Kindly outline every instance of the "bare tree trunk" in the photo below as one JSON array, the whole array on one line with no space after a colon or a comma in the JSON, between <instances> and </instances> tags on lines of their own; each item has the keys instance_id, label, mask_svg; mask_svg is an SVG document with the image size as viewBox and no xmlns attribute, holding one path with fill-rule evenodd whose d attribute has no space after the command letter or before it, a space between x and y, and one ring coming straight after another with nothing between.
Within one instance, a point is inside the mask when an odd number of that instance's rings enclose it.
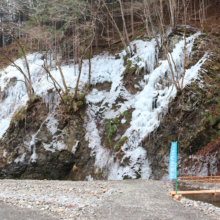
<instances>
[{"instance_id":1,"label":"bare tree trunk","mask_svg":"<svg viewBox=\"0 0 220 220\"><path fill-rule=\"evenodd\" d=\"M20 27L21 23L20 16L20 12L19 15L19 23L18 27L19 25L19 30L18 37L20 40Z\"/></svg>"},{"instance_id":2,"label":"bare tree trunk","mask_svg":"<svg viewBox=\"0 0 220 220\"><path fill-rule=\"evenodd\" d=\"M78 34L77 27L78 29L77 25L77 21L75 27L75 36L76 40L75 47L75 63L77 64L79 62L78 59L79 55L78 57L78 46L79 48L78 41Z\"/></svg>"},{"instance_id":3,"label":"bare tree trunk","mask_svg":"<svg viewBox=\"0 0 220 220\"><path fill-rule=\"evenodd\" d=\"M38 38L38 53L40 50L40 40Z\"/></svg>"},{"instance_id":4,"label":"bare tree trunk","mask_svg":"<svg viewBox=\"0 0 220 220\"><path fill-rule=\"evenodd\" d=\"M28 61L27 59L25 50L18 39L17 40L16 36L12 36L11 34L12 37L16 42L20 48L24 57L25 62L27 69L29 79L28 82L29 82L30 94L32 93L32 83L30 70Z\"/></svg>"},{"instance_id":5,"label":"bare tree trunk","mask_svg":"<svg viewBox=\"0 0 220 220\"><path fill-rule=\"evenodd\" d=\"M20 66L19 66L14 62L12 58L11 58L7 55L7 51L6 53L3 48L0 51L0 52L3 56L4 57L12 63L11 66L15 67L23 76L24 77L24 81L27 93L29 100L32 100L32 91L33 93L32 89L33 90L30 79L27 77L25 73Z\"/></svg>"},{"instance_id":6,"label":"bare tree trunk","mask_svg":"<svg viewBox=\"0 0 220 220\"><path fill-rule=\"evenodd\" d=\"M146 30L147 34L150 39L151 35L149 27L149 23L148 16L149 18L149 13L148 9L146 5L146 0L144 0L144 17Z\"/></svg>"},{"instance_id":7,"label":"bare tree trunk","mask_svg":"<svg viewBox=\"0 0 220 220\"><path fill-rule=\"evenodd\" d=\"M196 0L194 2L194 8L195 20L195 24L196 22L196 13L197 15L196 10Z\"/></svg>"},{"instance_id":8,"label":"bare tree trunk","mask_svg":"<svg viewBox=\"0 0 220 220\"><path fill-rule=\"evenodd\" d=\"M90 85L91 81L91 53L89 53L89 76L87 86L84 93L82 94L84 94L82 98L83 99L84 99L89 90Z\"/></svg>"},{"instance_id":9,"label":"bare tree trunk","mask_svg":"<svg viewBox=\"0 0 220 220\"><path fill-rule=\"evenodd\" d=\"M165 44L165 42L163 39L161 42L161 46L163 49L165 53L166 59L167 59L170 70L172 77L174 85L177 91L181 90L180 89L178 79L178 74L177 69L175 64L171 52L170 54ZM163 5L162 0L160 0L160 9L159 13L155 13L158 14L160 22L160 27L162 31L162 40L165 36L164 25L163 20L164 22L163 13ZM154 32L156 31L152 31L154 36L157 43L158 45L159 43L159 41L156 33ZM172 64L172 62L177 73L177 79L176 79L174 70ZM149 16L152 26L152 30L153 28L153 24L151 19ZM149 10L149 7L147 1L146 2L146 6L147 6Z\"/></svg>"},{"instance_id":10,"label":"bare tree trunk","mask_svg":"<svg viewBox=\"0 0 220 220\"><path fill-rule=\"evenodd\" d=\"M56 25L56 21L54 22L55 36L55 53L57 57L57 51L58 53L57 48L57 38Z\"/></svg>"},{"instance_id":11,"label":"bare tree trunk","mask_svg":"<svg viewBox=\"0 0 220 220\"><path fill-rule=\"evenodd\" d=\"M60 95L60 90L64 93L63 89L62 88L52 75L49 70L46 66L45 64L42 66L51 79L53 83L56 90L61 98L63 102L64 103L65 103L61 94ZM59 86L59 89L56 87Z\"/></svg>"},{"instance_id":12,"label":"bare tree trunk","mask_svg":"<svg viewBox=\"0 0 220 220\"><path fill-rule=\"evenodd\" d=\"M56 53L53 49L53 47L47 39L46 41L47 45L50 49L53 55L53 59L55 60L56 64L58 67L62 80L64 88L65 94L68 94L68 88L65 81L64 75L62 70L61 65L57 57Z\"/></svg>"},{"instance_id":13,"label":"bare tree trunk","mask_svg":"<svg viewBox=\"0 0 220 220\"><path fill-rule=\"evenodd\" d=\"M183 72L181 85L181 89L183 89L183 84L185 76L186 68L185 70L186 66L186 25L187 15L187 11L186 0L183 0L184 12L184 57Z\"/></svg>"},{"instance_id":14,"label":"bare tree trunk","mask_svg":"<svg viewBox=\"0 0 220 220\"><path fill-rule=\"evenodd\" d=\"M74 23L73 25L73 29L72 44L73 48L72 53L73 51L74 65L74 74L76 77L76 62L77 64L76 59L76 50L77 52L76 47L76 28Z\"/></svg>"},{"instance_id":15,"label":"bare tree trunk","mask_svg":"<svg viewBox=\"0 0 220 220\"><path fill-rule=\"evenodd\" d=\"M98 50L98 42L99 34L98 36L99 31L98 26L98 22L96 19L95 26L95 40L96 50Z\"/></svg>"},{"instance_id":16,"label":"bare tree trunk","mask_svg":"<svg viewBox=\"0 0 220 220\"><path fill-rule=\"evenodd\" d=\"M109 19L107 19L107 33L108 45L109 49L110 47L110 41L109 28Z\"/></svg>"},{"instance_id":17,"label":"bare tree trunk","mask_svg":"<svg viewBox=\"0 0 220 220\"><path fill-rule=\"evenodd\" d=\"M115 38L115 36L114 25L112 25L112 35L113 41ZM112 8L112 16L114 19L114 14L113 7Z\"/></svg>"},{"instance_id":18,"label":"bare tree trunk","mask_svg":"<svg viewBox=\"0 0 220 220\"><path fill-rule=\"evenodd\" d=\"M173 29L176 29L176 18L175 20L176 16L175 13L176 15L176 0L169 0L170 11L171 17L171 24Z\"/></svg>"},{"instance_id":19,"label":"bare tree trunk","mask_svg":"<svg viewBox=\"0 0 220 220\"><path fill-rule=\"evenodd\" d=\"M30 39L31 43L31 49L33 52L33 47L32 38Z\"/></svg>"},{"instance_id":20,"label":"bare tree trunk","mask_svg":"<svg viewBox=\"0 0 220 220\"><path fill-rule=\"evenodd\" d=\"M58 85L60 90L64 93L64 91L61 86L52 75L49 70L46 66L45 64L41 67L43 67L46 72L47 72L49 76L52 80L54 83Z\"/></svg>"},{"instance_id":21,"label":"bare tree trunk","mask_svg":"<svg viewBox=\"0 0 220 220\"><path fill-rule=\"evenodd\" d=\"M83 61L84 53L83 53L80 59L79 66L79 72L76 85L75 90L74 96L73 99L74 101L76 99L78 90L79 82L81 75L82 69L82 65Z\"/></svg>"},{"instance_id":22,"label":"bare tree trunk","mask_svg":"<svg viewBox=\"0 0 220 220\"><path fill-rule=\"evenodd\" d=\"M132 50L129 38L126 26L126 24L124 16L124 12L122 2L122 0L119 0L120 4L120 6L122 17L123 23L125 30L124 29L125 33L125 36L127 40L128 45L130 50L130 55L132 55Z\"/></svg>"},{"instance_id":23,"label":"bare tree trunk","mask_svg":"<svg viewBox=\"0 0 220 220\"><path fill-rule=\"evenodd\" d=\"M133 0L131 0L131 22L132 34L134 37L134 9Z\"/></svg>"},{"instance_id":24,"label":"bare tree trunk","mask_svg":"<svg viewBox=\"0 0 220 220\"><path fill-rule=\"evenodd\" d=\"M119 35L125 50L127 55L130 56L131 54L128 49L127 46L125 39L118 27L113 17L106 4L104 0L102 0L103 3L107 11L109 16L110 16L110 20L112 24L116 29Z\"/></svg>"},{"instance_id":25,"label":"bare tree trunk","mask_svg":"<svg viewBox=\"0 0 220 220\"><path fill-rule=\"evenodd\" d=\"M2 42L3 48L5 46L4 35L4 30L2 33Z\"/></svg>"}]
</instances>

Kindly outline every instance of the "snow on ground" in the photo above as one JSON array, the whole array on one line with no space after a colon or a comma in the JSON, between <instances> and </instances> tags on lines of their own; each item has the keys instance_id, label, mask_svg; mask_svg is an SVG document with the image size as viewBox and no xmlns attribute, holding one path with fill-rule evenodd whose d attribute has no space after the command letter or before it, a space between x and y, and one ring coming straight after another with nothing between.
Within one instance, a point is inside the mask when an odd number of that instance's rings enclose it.
<instances>
[{"instance_id":1,"label":"snow on ground","mask_svg":"<svg viewBox=\"0 0 220 220\"><path fill-rule=\"evenodd\" d=\"M97 169L101 168L108 179L122 179L125 177L136 178L138 174L142 178L149 178L151 171L147 158L147 152L141 145L141 141L159 125L161 116L167 112L167 108L171 97L175 97L177 91L173 86L171 74L167 60L160 61L159 66L155 69L155 65L158 60L158 52L156 48L156 42L154 39L149 42L140 40L133 41L131 45L136 44L137 48L137 53L131 59L133 65L139 65L136 74L143 68L146 73L144 80L141 84L143 90L135 95L131 95L122 84L123 74L125 69L123 57L126 51L121 52L118 59L106 53L93 57L91 61L92 65L92 74L91 81L92 85L105 82L112 82L110 92L93 89L87 96L87 119L85 119L85 126L87 130L86 138L89 142L89 146L92 150L92 155L95 155ZM3 135L9 126L12 116L21 106L25 106L28 99L23 81L18 81L13 85L8 86L11 78L15 77L19 80L23 80L23 77L15 67L10 66L1 72L0 83L1 91L5 91L0 108L0 138ZM121 163L126 159L130 160L124 166L120 166L119 161L115 161L109 149L101 145L101 135L96 126L96 120L102 121L107 118L109 119L114 118L130 108L134 108L131 122L129 127L123 136L128 136L128 141L121 147L124 154ZM53 85L50 79L48 79L42 68L44 62L41 58L41 54L36 53L28 55L33 85L36 95L40 95L49 106L52 101L58 103L58 97L46 91L53 89ZM183 69L183 52L184 40L177 43L172 53L173 58L179 73L180 84L181 83L180 74ZM78 73L73 66L61 66L66 80L67 86L74 92ZM186 71L184 83L184 86L197 78L199 69L206 59L205 55L199 62ZM88 80L89 65L88 60L84 60L80 82L80 89L84 89ZM45 122L53 135L56 131L57 127L57 122L53 117L53 110ZM49 145L45 145L45 149L52 151L65 149L64 143L59 143L55 141ZM187 55L189 59L195 37L201 33L197 33L187 39ZM112 107L116 100L119 96L128 100L118 106L117 112L113 110ZM62 80L57 68L53 68L51 73L56 80L62 85ZM19 59L15 62L26 72L27 72L23 59ZM37 133L33 135L32 142L25 144L34 145L35 137ZM34 149L32 160L37 160L37 156ZM101 118L97 119L97 113ZM73 145L73 154L75 149ZM97 103L100 103L99 108Z\"/></svg>"}]
</instances>

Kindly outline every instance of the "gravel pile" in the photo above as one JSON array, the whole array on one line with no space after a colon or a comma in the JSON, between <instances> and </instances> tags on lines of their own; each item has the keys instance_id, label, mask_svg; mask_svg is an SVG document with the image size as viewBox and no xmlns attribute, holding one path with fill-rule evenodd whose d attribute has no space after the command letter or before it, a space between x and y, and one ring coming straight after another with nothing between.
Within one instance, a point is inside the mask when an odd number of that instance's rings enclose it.
<instances>
[{"instance_id":1,"label":"gravel pile","mask_svg":"<svg viewBox=\"0 0 220 220\"><path fill-rule=\"evenodd\" d=\"M193 207L197 208L201 211L205 212L207 214L212 214L216 216L219 216L219 220L220 218L220 208L217 207L211 204L199 201L195 201L188 199L184 197L183 196L180 202L181 203L185 206L183 207L190 207L194 208Z\"/></svg>"},{"instance_id":2,"label":"gravel pile","mask_svg":"<svg viewBox=\"0 0 220 220\"><path fill-rule=\"evenodd\" d=\"M190 208L194 208L198 209L208 215L212 215L220 219L220 208L213 205L212 204L200 201L197 201L191 200L182 196L182 199L179 201L175 200L178 202L182 204L183 204L184 207ZM191 183L183 184L190 189L199 190L213 190L218 189L220 188L220 184L206 183L192 182L194 183ZM171 183L166 183L166 185L168 189L168 191L173 191L174 189Z\"/></svg>"}]
</instances>

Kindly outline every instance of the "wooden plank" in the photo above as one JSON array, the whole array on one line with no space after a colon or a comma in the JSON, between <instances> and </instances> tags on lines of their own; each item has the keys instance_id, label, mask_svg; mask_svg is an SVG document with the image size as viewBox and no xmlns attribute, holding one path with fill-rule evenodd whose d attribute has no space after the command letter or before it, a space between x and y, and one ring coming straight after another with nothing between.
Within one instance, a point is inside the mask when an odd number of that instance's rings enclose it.
<instances>
[{"instance_id":1,"label":"wooden plank","mask_svg":"<svg viewBox=\"0 0 220 220\"><path fill-rule=\"evenodd\" d=\"M172 195L170 192L169 195L170 197L175 199L179 201L183 198L182 197L181 195L176 195L178 194Z\"/></svg>"},{"instance_id":2,"label":"wooden plank","mask_svg":"<svg viewBox=\"0 0 220 220\"><path fill-rule=\"evenodd\" d=\"M216 183L220 181L218 178L217 180L211 179L205 179L203 180L179 180L176 182L216 182Z\"/></svg>"},{"instance_id":3,"label":"wooden plank","mask_svg":"<svg viewBox=\"0 0 220 220\"><path fill-rule=\"evenodd\" d=\"M220 190L201 190L197 191L177 191L177 194L185 195L198 194L211 194L220 193ZM176 191L170 191L170 192L169 194L173 196L176 195Z\"/></svg>"},{"instance_id":4,"label":"wooden plank","mask_svg":"<svg viewBox=\"0 0 220 220\"><path fill-rule=\"evenodd\" d=\"M176 181L181 182L203 182L207 183L220 182L220 176L185 176L183 177L178 177L178 180Z\"/></svg>"},{"instance_id":5,"label":"wooden plank","mask_svg":"<svg viewBox=\"0 0 220 220\"><path fill-rule=\"evenodd\" d=\"M217 178L213 177L211 177L207 178L209 177L200 178L196 177L198 178L178 178L178 180L185 180L192 179L190 180L203 179L220 179L220 177L215 177Z\"/></svg>"},{"instance_id":6,"label":"wooden plank","mask_svg":"<svg viewBox=\"0 0 220 220\"><path fill-rule=\"evenodd\" d=\"M220 176L186 176L182 177L178 177L178 179L184 179L187 178L185 179L191 178L189 179L200 178L216 178L214 177L219 178L220 178Z\"/></svg>"},{"instance_id":7,"label":"wooden plank","mask_svg":"<svg viewBox=\"0 0 220 220\"><path fill-rule=\"evenodd\" d=\"M172 198L175 197L171 194L168 195Z\"/></svg>"},{"instance_id":8,"label":"wooden plank","mask_svg":"<svg viewBox=\"0 0 220 220\"><path fill-rule=\"evenodd\" d=\"M192 179L190 180L201 179L215 179L215 177L208 177L210 178L204 177L206 178L178 178L178 180L185 180ZM216 177L216 179L220 179L219 177Z\"/></svg>"},{"instance_id":9,"label":"wooden plank","mask_svg":"<svg viewBox=\"0 0 220 220\"><path fill-rule=\"evenodd\" d=\"M220 180L220 178L215 178L217 179L213 178L208 178L210 179L203 178L205 179L178 179L178 181L195 181L199 180L197 181L208 180Z\"/></svg>"}]
</instances>

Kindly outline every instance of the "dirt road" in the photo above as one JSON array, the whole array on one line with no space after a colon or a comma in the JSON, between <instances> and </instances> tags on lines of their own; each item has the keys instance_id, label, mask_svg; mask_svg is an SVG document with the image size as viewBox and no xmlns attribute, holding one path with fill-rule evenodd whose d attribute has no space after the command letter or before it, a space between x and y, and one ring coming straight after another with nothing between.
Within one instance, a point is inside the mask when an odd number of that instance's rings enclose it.
<instances>
[{"instance_id":1,"label":"dirt road","mask_svg":"<svg viewBox=\"0 0 220 220\"><path fill-rule=\"evenodd\" d=\"M220 219L215 215L208 215L198 208L192 207L184 207L181 203L174 200L168 196L169 184L160 181L144 180L110 181L77 182L63 181L41 181L23 180L19 181L11 180L0 180L0 213L1 219L10 220L20 219L25 220L43 220L72 219L123 220L151 220L161 219L170 220L174 219L183 220L189 220L193 219L197 220L214 219Z\"/></svg>"}]
</instances>

